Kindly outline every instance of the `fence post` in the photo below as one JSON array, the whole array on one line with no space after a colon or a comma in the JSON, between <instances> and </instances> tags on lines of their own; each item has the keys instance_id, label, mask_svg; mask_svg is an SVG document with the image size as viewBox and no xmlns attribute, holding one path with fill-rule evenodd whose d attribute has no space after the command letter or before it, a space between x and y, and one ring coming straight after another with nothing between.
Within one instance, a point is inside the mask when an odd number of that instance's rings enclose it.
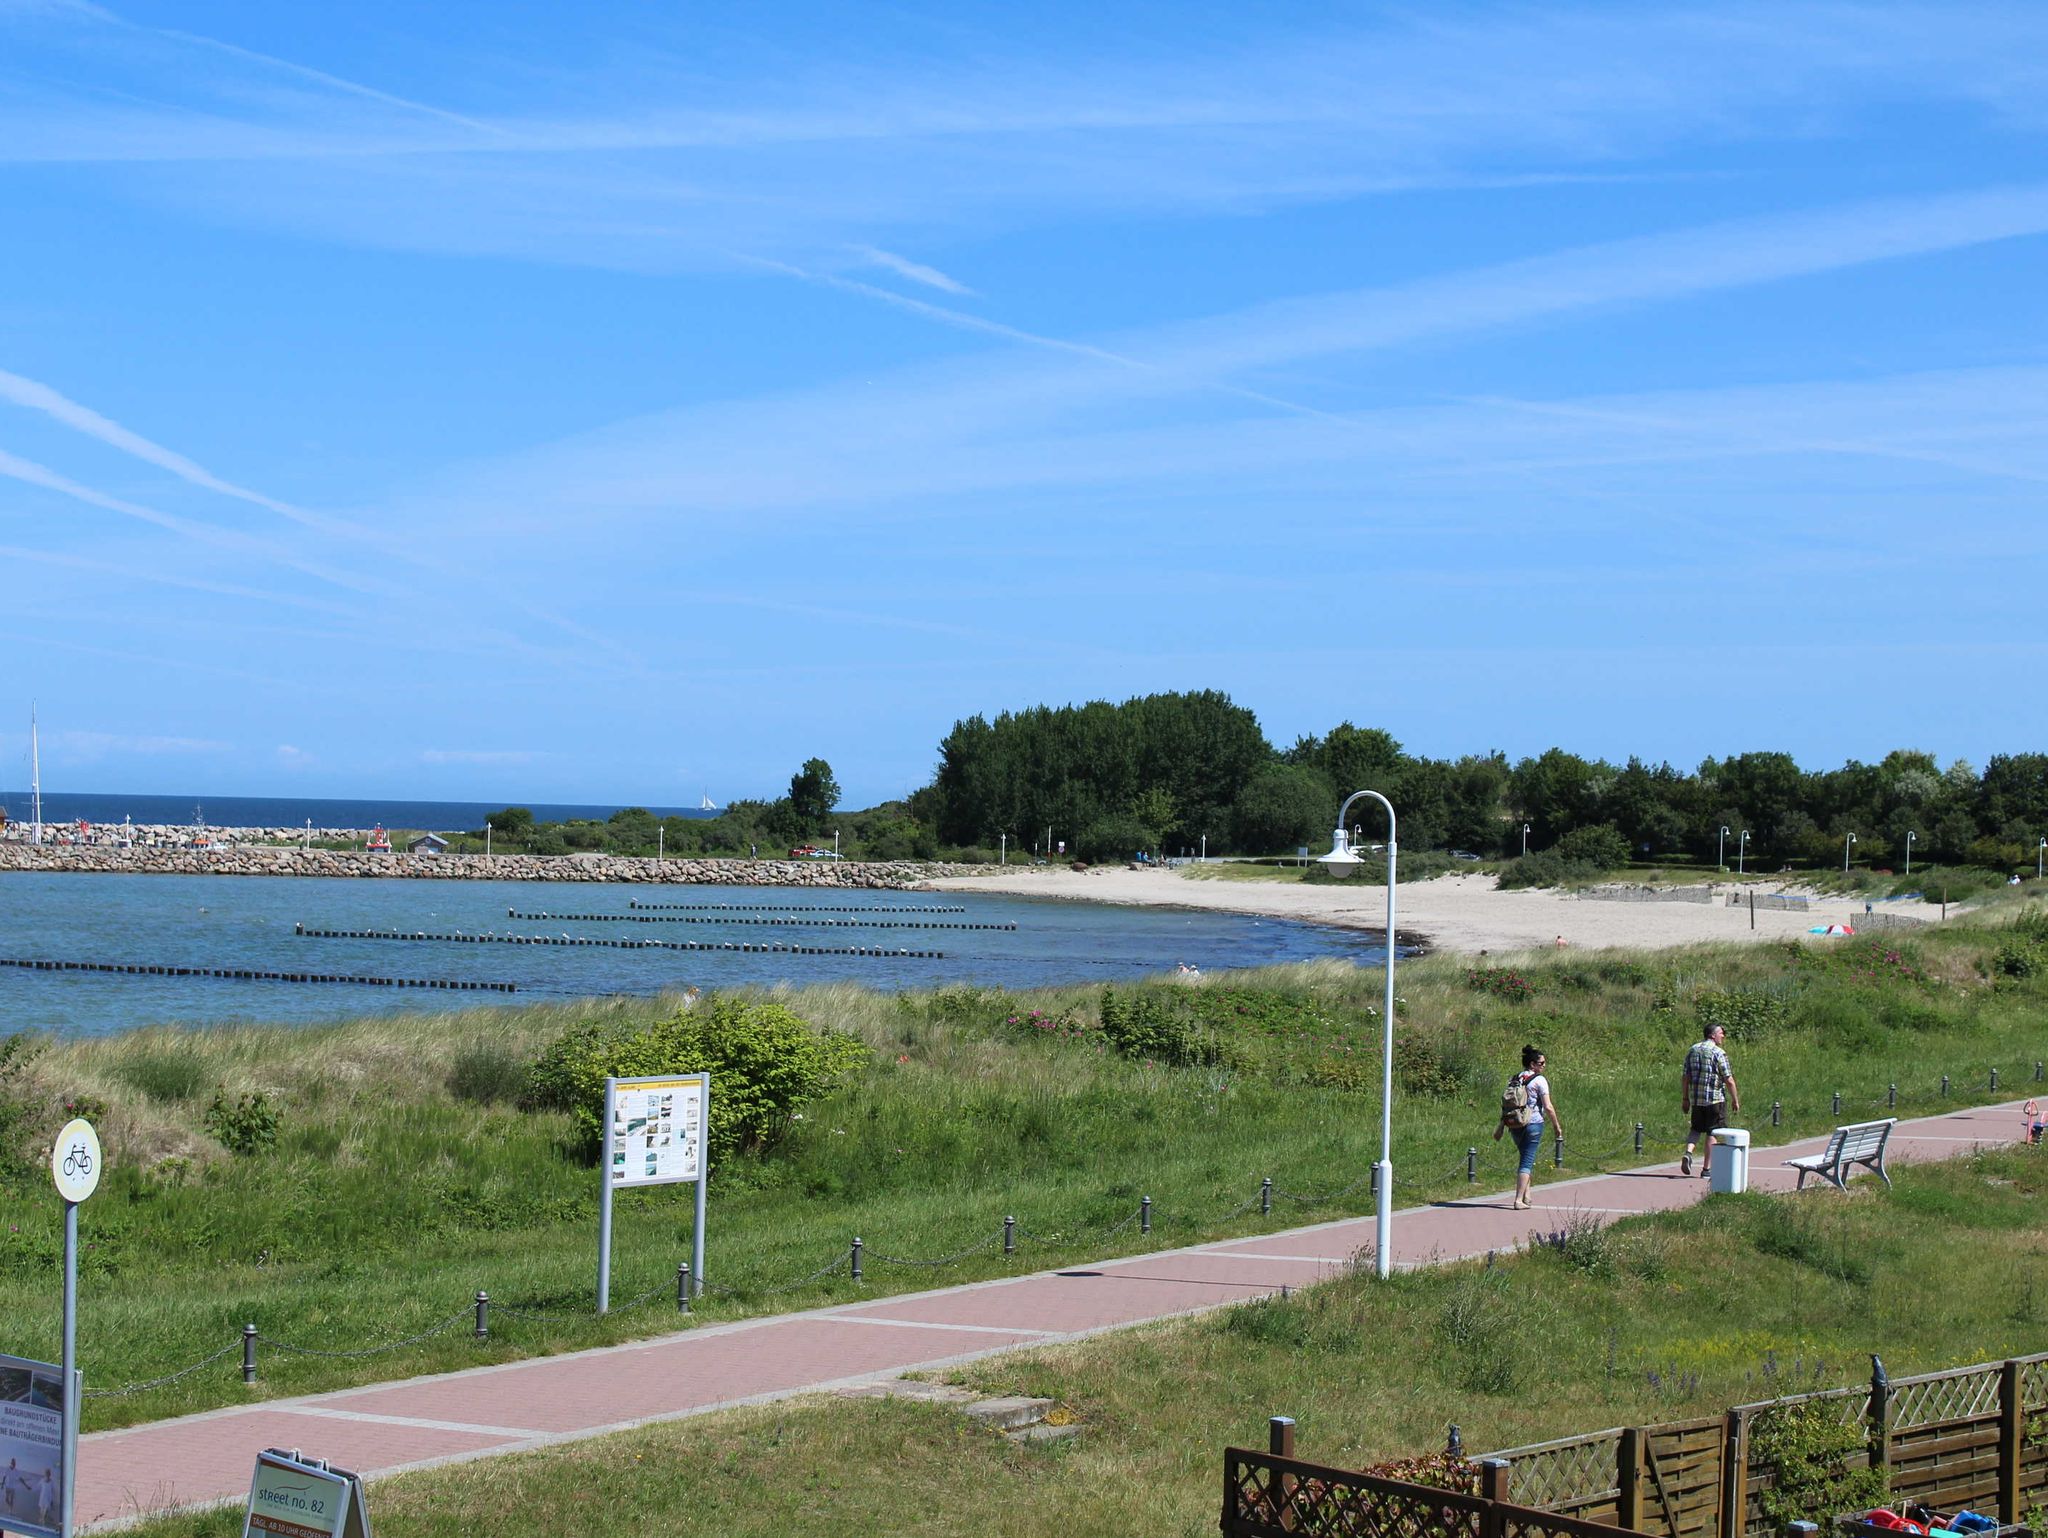
<instances>
[{"instance_id":1,"label":"fence post","mask_svg":"<svg viewBox=\"0 0 2048 1538\"><path fill-rule=\"evenodd\" d=\"M1016 1254L1016 1220L1014 1215L1006 1215L1003 1221L1003 1252L1006 1256Z\"/></svg>"},{"instance_id":2,"label":"fence post","mask_svg":"<svg viewBox=\"0 0 2048 1538\"><path fill-rule=\"evenodd\" d=\"M1273 1183L1271 1177L1265 1177L1262 1181L1260 1195L1260 1211L1262 1215L1270 1215L1272 1208L1272 1199Z\"/></svg>"},{"instance_id":3,"label":"fence post","mask_svg":"<svg viewBox=\"0 0 2048 1538\"><path fill-rule=\"evenodd\" d=\"M1740 1414L1732 1409L1726 1416L1722 1450L1723 1468L1720 1486L1721 1510L1719 1528L1720 1538L1742 1538L1747 1528L1748 1472L1748 1421Z\"/></svg>"},{"instance_id":4,"label":"fence post","mask_svg":"<svg viewBox=\"0 0 2048 1538\"><path fill-rule=\"evenodd\" d=\"M1508 1499L1510 1480L1510 1465L1508 1460L1494 1458L1483 1460L1480 1467L1480 1494L1487 1504L1481 1515L1481 1538L1504 1538L1506 1523L1505 1514L1501 1509Z\"/></svg>"},{"instance_id":5,"label":"fence post","mask_svg":"<svg viewBox=\"0 0 2048 1538\"><path fill-rule=\"evenodd\" d=\"M1786 1523L1784 1531L1787 1538L1817 1538L1820 1530L1815 1522L1794 1519Z\"/></svg>"},{"instance_id":6,"label":"fence post","mask_svg":"<svg viewBox=\"0 0 2048 1538\"><path fill-rule=\"evenodd\" d=\"M1476 1147L1468 1147L1466 1158L1468 1184L1476 1184L1477 1178L1476 1164L1478 1153Z\"/></svg>"},{"instance_id":7,"label":"fence post","mask_svg":"<svg viewBox=\"0 0 2048 1538\"><path fill-rule=\"evenodd\" d=\"M1998 1454L1999 1508L2002 1522L2017 1523L2022 1520L2021 1475L2023 1418L2022 1413L2023 1368L2019 1361L2008 1359L2001 1367Z\"/></svg>"},{"instance_id":8,"label":"fence post","mask_svg":"<svg viewBox=\"0 0 2048 1538\"><path fill-rule=\"evenodd\" d=\"M1271 1518L1282 1530L1292 1530L1296 1525L1296 1515L1293 1505L1297 1482L1291 1473L1276 1472L1270 1487ZM1269 1418L1269 1454L1276 1458L1291 1459L1295 1457L1295 1422L1292 1417L1274 1416Z\"/></svg>"},{"instance_id":9,"label":"fence post","mask_svg":"<svg viewBox=\"0 0 2048 1538\"><path fill-rule=\"evenodd\" d=\"M257 1363L257 1349L258 1329L253 1323L246 1323L243 1330L242 1375L245 1384L252 1384L256 1381Z\"/></svg>"},{"instance_id":10,"label":"fence post","mask_svg":"<svg viewBox=\"0 0 2048 1538\"><path fill-rule=\"evenodd\" d=\"M1616 1453L1616 1477L1618 1493L1617 1526L1632 1530L1640 1530L1640 1512L1641 1428L1630 1426L1622 1429Z\"/></svg>"},{"instance_id":11,"label":"fence post","mask_svg":"<svg viewBox=\"0 0 2048 1538\"><path fill-rule=\"evenodd\" d=\"M1140 1215L1140 1224L1141 1234L1150 1235L1152 1228L1152 1198L1147 1194L1141 1198Z\"/></svg>"},{"instance_id":12,"label":"fence post","mask_svg":"<svg viewBox=\"0 0 2048 1538\"><path fill-rule=\"evenodd\" d=\"M1890 1406L1891 1389L1887 1373L1879 1356L1871 1353L1872 1368L1868 1425L1869 1459L1873 1467L1887 1467L1889 1462Z\"/></svg>"},{"instance_id":13,"label":"fence post","mask_svg":"<svg viewBox=\"0 0 2048 1538\"><path fill-rule=\"evenodd\" d=\"M1295 1438L1296 1422L1292 1417L1282 1416L1269 1417L1269 1451L1272 1456L1290 1458L1295 1457Z\"/></svg>"},{"instance_id":14,"label":"fence post","mask_svg":"<svg viewBox=\"0 0 2048 1538\"><path fill-rule=\"evenodd\" d=\"M855 1236L852 1241L850 1254L851 1278L857 1283L863 1279L863 1241L859 1236Z\"/></svg>"},{"instance_id":15,"label":"fence post","mask_svg":"<svg viewBox=\"0 0 2048 1538\"><path fill-rule=\"evenodd\" d=\"M487 1291L479 1290L475 1296L475 1311L474 1338L479 1341L487 1340L489 1334L488 1321L489 1299Z\"/></svg>"}]
</instances>

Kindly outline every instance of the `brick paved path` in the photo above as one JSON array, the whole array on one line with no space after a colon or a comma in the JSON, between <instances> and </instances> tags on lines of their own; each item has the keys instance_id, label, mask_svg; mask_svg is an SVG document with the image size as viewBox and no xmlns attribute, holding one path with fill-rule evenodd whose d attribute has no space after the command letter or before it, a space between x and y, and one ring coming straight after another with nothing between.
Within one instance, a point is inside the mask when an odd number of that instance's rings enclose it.
<instances>
[{"instance_id":1,"label":"brick paved path","mask_svg":"<svg viewBox=\"0 0 2048 1538\"><path fill-rule=\"evenodd\" d=\"M255 1453L266 1446L297 1447L368 1476L548 1445L647 1423L946 1366L984 1355L1218 1307L1331 1276L1373 1239L1370 1215L1239 1239L788 1315L708 1326L641 1342L216 1411L84 1437L77 1486L81 1532L146 1513L244 1499ZM1685 1206L1703 1197L1707 1183L1668 1164L1539 1185L1534 1210L1514 1212L1503 1195L1479 1196L1398 1211L1393 1224L1395 1265L1420 1266L1514 1248L1571 1212L1623 1215ZM2019 1137L2021 1121L2018 1101L1901 1123L1890 1144L1893 1162L1932 1160ZM1793 1187L1783 1157L1820 1151L1823 1138L1752 1151L1751 1186L1772 1192Z\"/></svg>"}]
</instances>

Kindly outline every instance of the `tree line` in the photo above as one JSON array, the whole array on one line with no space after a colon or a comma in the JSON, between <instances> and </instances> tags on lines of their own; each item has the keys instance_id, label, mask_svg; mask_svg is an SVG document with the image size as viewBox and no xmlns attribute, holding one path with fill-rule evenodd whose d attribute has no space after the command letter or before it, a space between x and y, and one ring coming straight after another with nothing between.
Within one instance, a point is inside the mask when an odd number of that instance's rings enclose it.
<instances>
[{"instance_id":1,"label":"tree line","mask_svg":"<svg viewBox=\"0 0 2048 1538\"><path fill-rule=\"evenodd\" d=\"M1548 850L1580 830L1610 830L1635 858L1746 861L1753 865L1827 865L1849 851L1858 865L1902 863L1911 833L1913 858L2002 868L2033 864L2040 839L2048 835L2048 753L1996 755L1981 770L1915 750L1895 750L1879 762L1809 772L1784 752L1756 752L1706 760L1692 772L1632 757L1622 766L1555 748L1512 762L1501 752L1444 759L1410 754L1385 730L1344 723L1281 748L1268 742L1253 713L1214 690L966 717L946 735L934 781L905 804L916 820L928 820L943 848L992 849L1006 833L1012 847L1059 847L1086 859L1125 858L1138 851L1270 854L1326 845L1341 799L1358 788L1379 789L1397 807L1405 849L1453 848L1503 858L1529 851ZM1380 813L1365 806L1354 815L1369 838Z\"/></svg>"}]
</instances>

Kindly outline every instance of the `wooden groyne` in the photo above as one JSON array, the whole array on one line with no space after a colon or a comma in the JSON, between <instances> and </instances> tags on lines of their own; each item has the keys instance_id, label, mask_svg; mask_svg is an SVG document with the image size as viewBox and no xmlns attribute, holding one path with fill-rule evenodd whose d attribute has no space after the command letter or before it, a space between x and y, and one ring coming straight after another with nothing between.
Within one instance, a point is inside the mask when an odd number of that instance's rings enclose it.
<instances>
[{"instance_id":1,"label":"wooden groyne","mask_svg":"<svg viewBox=\"0 0 2048 1538\"><path fill-rule=\"evenodd\" d=\"M507 917L519 921L661 923L739 925L775 927L830 927L834 928L1016 931L1016 922L986 922L905 920L891 919L867 920L834 917L810 918L797 916L793 910L780 910L777 917L662 914L631 912L609 914L532 912L507 908Z\"/></svg>"},{"instance_id":2,"label":"wooden groyne","mask_svg":"<svg viewBox=\"0 0 2048 1538\"><path fill-rule=\"evenodd\" d=\"M969 910L963 905L845 905L803 904L799 906L749 903L670 903L646 902L633 897L628 903L629 909L681 912L853 913L904 914L963 914Z\"/></svg>"},{"instance_id":3,"label":"wooden groyne","mask_svg":"<svg viewBox=\"0 0 2048 1538\"><path fill-rule=\"evenodd\" d=\"M805 946L775 942L708 942L625 939L593 936L543 935L385 930L334 930L294 924L294 933L307 938L395 941L429 943L500 944L536 946L595 947L632 950L652 949L691 952L731 952L788 955L863 957L867 958L944 959L944 952L876 947L841 947Z\"/></svg>"},{"instance_id":4,"label":"wooden groyne","mask_svg":"<svg viewBox=\"0 0 2048 1538\"><path fill-rule=\"evenodd\" d=\"M389 879L671 884L854 890L907 891L938 877L993 872L993 867L910 861L887 862L723 859L661 859L605 855L457 854L428 855L254 845L196 849L31 844L0 841L0 872L31 871L130 874L277 876Z\"/></svg>"},{"instance_id":5,"label":"wooden groyne","mask_svg":"<svg viewBox=\"0 0 2048 1538\"><path fill-rule=\"evenodd\" d=\"M244 981L274 981L305 984L347 984L367 986L478 991L509 993L517 991L513 983L446 979L416 979L243 968L224 968L155 964L90 962L65 960L0 958L0 966L39 971L88 972L159 976L217 978Z\"/></svg>"}]
</instances>

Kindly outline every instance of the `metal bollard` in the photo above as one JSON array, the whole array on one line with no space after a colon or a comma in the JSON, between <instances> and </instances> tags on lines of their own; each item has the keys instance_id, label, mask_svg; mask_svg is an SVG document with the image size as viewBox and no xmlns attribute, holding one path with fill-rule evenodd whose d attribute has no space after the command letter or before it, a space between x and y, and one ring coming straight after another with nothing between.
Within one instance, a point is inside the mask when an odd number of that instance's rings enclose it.
<instances>
[{"instance_id":1,"label":"metal bollard","mask_svg":"<svg viewBox=\"0 0 2048 1538\"><path fill-rule=\"evenodd\" d=\"M1897 1105L1897 1087L1896 1083L1891 1083L1888 1087L1888 1108L1895 1109Z\"/></svg>"},{"instance_id":2,"label":"metal bollard","mask_svg":"<svg viewBox=\"0 0 2048 1538\"><path fill-rule=\"evenodd\" d=\"M1554 1137L1553 1143L1554 1153L1554 1167L1562 1168L1564 1164L1565 1148L1565 1140L1561 1133Z\"/></svg>"},{"instance_id":3,"label":"metal bollard","mask_svg":"<svg viewBox=\"0 0 2048 1538\"><path fill-rule=\"evenodd\" d=\"M1003 1252L1006 1256L1016 1254L1016 1220L1014 1215L1006 1215L1003 1221Z\"/></svg>"},{"instance_id":4,"label":"metal bollard","mask_svg":"<svg viewBox=\"0 0 2048 1538\"><path fill-rule=\"evenodd\" d=\"M256 1380L257 1362L256 1357L258 1333L257 1327L252 1323L247 1323L243 1331L243 1349L242 1376L245 1384L253 1384Z\"/></svg>"},{"instance_id":5,"label":"metal bollard","mask_svg":"<svg viewBox=\"0 0 2048 1538\"><path fill-rule=\"evenodd\" d=\"M1270 1215L1272 1208L1272 1201L1273 1183L1271 1177L1265 1177L1262 1181L1260 1196L1260 1211L1262 1215Z\"/></svg>"},{"instance_id":6,"label":"metal bollard","mask_svg":"<svg viewBox=\"0 0 2048 1538\"><path fill-rule=\"evenodd\" d=\"M474 1338L479 1341L488 1339L489 1330L488 1323L489 1297L486 1291L479 1290L475 1295L474 1305L475 1309Z\"/></svg>"},{"instance_id":7,"label":"metal bollard","mask_svg":"<svg viewBox=\"0 0 2048 1538\"><path fill-rule=\"evenodd\" d=\"M1989 1085L1990 1091L1995 1092L1999 1089L1999 1071L1995 1066L1990 1070Z\"/></svg>"},{"instance_id":8,"label":"metal bollard","mask_svg":"<svg viewBox=\"0 0 2048 1538\"><path fill-rule=\"evenodd\" d=\"M1782 1109L1780 1101L1774 1100L1771 1106L1771 1124L1774 1128L1782 1125Z\"/></svg>"},{"instance_id":9,"label":"metal bollard","mask_svg":"<svg viewBox=\"0 0 2048 1538\"><path fill-rule=\"evenodd\" d=\"M1942 1074L1940 1082L1940 1093L1943 1098L1948 1098L1950 1090L1950 1076L1946 1074Z\"/></svg>"},{"instance_id":10,"label":"metal bollard","mask_svg":"<svg viewBox=\"0 0 2048 1538\"><path fill-rule=\"evenodd\" d=\"M1376 1162L1372 1167L1369 1178L1369 1189L1371 1195L1376 1205L1379 1191L1380 1173L1380 1165Z\"/></svg>"},{"instance_id":11,"label":"metal bollard","mask_svg":"<svg viewBox=\"0 0 2048 1538\"><path fill-rule=\"evenodd\" d=\"M690 1313L691 1303L691 1268L688 1262L678 1264L677 1277L677 1291L676 1295L678 1312L685 1314Z\"/></svg>"},{"instance_id":12,"label":"metal bollard","mask_svg":"<svg viewBox=\"0 0 2048 1538\"><path fill-rule=\"evenodd\" d=\"M1638 1120L1634 1125L1634 1153L1639 1156L1644 1152L1644 1138L1645 1124Z\"/></svg>"},{"instance_id":13,"label":"metal bollard","mask_svg":"<svg viewBox=\"0 0 2048 1538\"><path fill-rule=\"evenodd\" d=\"M1141 1198L1140 1215L1140 1226L1141 1234L1149 1235L1152 1228L1152 1198L1148 1195Z\"/></svg>"},{"instance_id":14,"label":"metal bollard","mask_svg":"<svg viewBox=\"0 0 2048 1538\"><path fill-rule=\"evenodd\" d=\"M1841 1092L1838 1090L1833 1092L1831 1110L1833 1114L1839 1115L1841 1108L1841 1103L1842 1099Z\"/></svg>"},{"instance_id":15,"label":"metal bollard","mask_svg":"<svg viewBox=\"0 0 2048 1538\"><path fill-rule=\"evenodd\" d=\"M1477 1158L1477 1147L1468 1147L1466 1158L1466 1171L1468 1184L1476 1184L1477 1178L1476 1162Z\"/></svg>"},{"instance_id":16,"label":"metal bollard","mask_svg":"<svg viewBox=\"0 0 2048 1538\"><path fill-rule=\"evenodd\" d=\"M2044 1080L2044 1074L2048 1074L2048 1064L2041 1060L2037 1060L2034 1066L2033 1079L2038 1082Z\"/></svg>"},{"instance_id":17,"label":"metal bollard","mask_svg":"<svg viewBox=\"0 0 2048 1538\"><path fill-rule=\"evenodd\" d=\"M859 1283L863 1278L862 1260L863 1256L863 1240L858 1235L852 1240L851 1251L851 1279Z\"/></svg>"}]
</instances>

